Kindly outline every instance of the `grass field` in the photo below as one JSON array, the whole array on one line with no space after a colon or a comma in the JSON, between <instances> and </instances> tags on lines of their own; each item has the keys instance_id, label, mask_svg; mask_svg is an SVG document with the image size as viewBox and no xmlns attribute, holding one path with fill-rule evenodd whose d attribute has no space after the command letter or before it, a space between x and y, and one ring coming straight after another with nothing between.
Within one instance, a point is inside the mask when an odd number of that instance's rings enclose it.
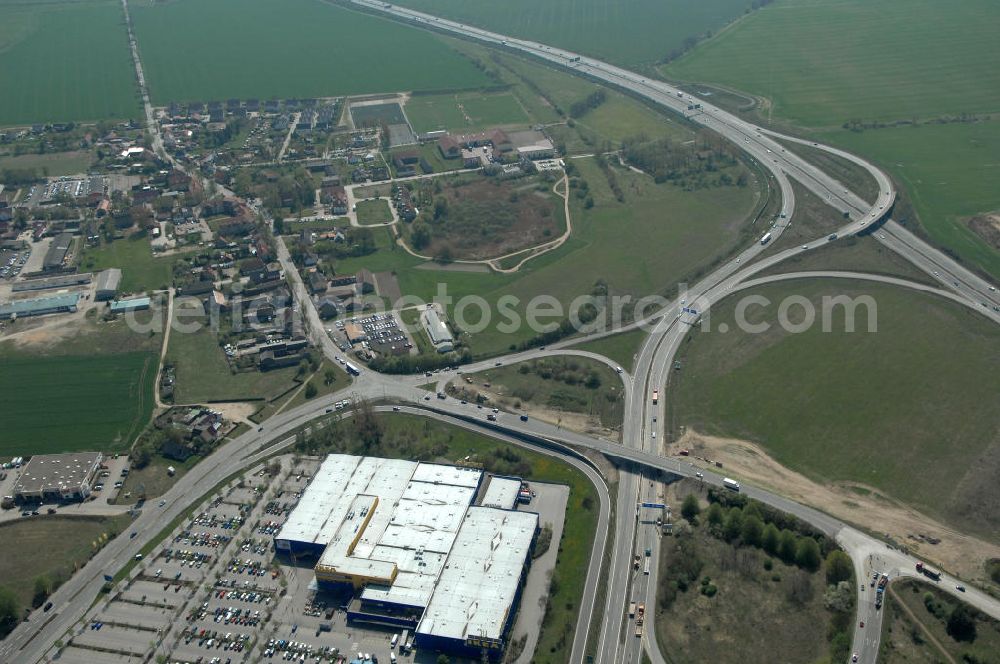
<instances>
[{"instance_id":1,"label":"grass field","mask_svg":"<svg viewBox=\"0 0 1000 664\"><path fill-rule=\"evenodd\" d=\"M172 268L174 259L170 257L156 257L152 252L148 238L145 233L139 233L129 237L96 247L86 247L82 252L80 268L86 271L98 271L112 267L116 267L122 269L122 278L121 289L123 293L163 289L171 285L173 277Z\"/></svg>"},{"instance_id":2,"label":"grass field","mask_svg":"<svg viewBox=\"0 0 1000 664\"><path fill-rule=\"evenodd\" d=\"M573 357L554 357L493 368L470 377L477 387L490 382L488 392L498 395L502 404L518 411L537 412L546 420L561 420L560 413L585 415L590 421L604 428L616 430L621 429L624 404L624 395L620 377L605 364L585 358ZM464 382L458 381L455 385L462 386Z\"/></svg>"},{"instance_id":3,"label":"grass field","mask_svg":"<svg viewBox=\"0 0 1000 664\"><path fill-rule=\"evenodd\" d=\"M638 352L643 341L646 337L646 333L642 330L632 330L577 345L572 348L598 353L610 359L629 372L633 369L635 356Z\"/></svg>"},{"instance_id":4,"label":"grass field","mask_svg":"<svg viewBox=\"0 0 1000 664\"><path fill-rule=\"evenodd\" d=\"M194 333L180 333L177 329L172 332L166 360L176 366L175 403L195 403L213 400L233 400L272 399L295 387L296 367L283 368L266 372L254 371L235 373L231 371L215 334L206 324ZM207 322L200 304L196 309L184 312L184 322ZM175 317L183 310L185 305L178 303L175 307Z\"/></svg>"},{"instance_id":5,"label":"grass field","mask_svg":"<svg viewBox=\"0 0 1000 664\"><path fill-rule=\"evenodd\" d=\"M0 430L0 453L4 456L91 449L120 450L127 447L149 419L153 404L152 388L157 368L157 356L148 352L132 352L103 356L94 355L49 357L30 355L4 356L0 380L0 412L4 412L4 422Z\"/></svg>"},{"instance_id":6,"label":"grass field","mask_svg":"<svg viewBox=\"0 0 1000 664\"><path fill-rule=\"evenodd\" d=\"M1000 58L1000 44L994 29L1000 17L1000 5L990 0L957 0L945 4L934 0L844 0L834 3L815 0L778 0L664 69L671 78L718 83L772 99L775 115L809 127L838 126L849 120L906 120L952 114L1000 111L1000 73L994 65Z\"/></svg>"},{"instance_id":7,"label":"grass field","mask_svg":"<svg viewBox=\"0 0 1000 664\"><path fill-rule=\"evenodd\" d=\"M387 201L381 199L373 200L361 201L356 204L358 223L365 225L383 224L392 221L392 214Z\"/></svg>"},{"instance_id":8,"label":"grass field","mask_svg":"<svg viewBox=\"0 0 1000 664\"><path fill-rule=\"evenodd\" d=\"M742 0L676 0L669 2L657 0L549 0L542 2L531 0L509 0L500 4L483 0L404 0L396 4L514 36L530 39L584 53L620 64L635 66L652 64L664 58L670 51L681 46L687 37L699 37L707 31L717 30L742 15L749 3Z\"/></svg>"},{"instance_id":9,"label":"grass field","mask_svg":"<svg viewBox=\"0 0 1000 664\"><path fill-rule=\"evenodd\" d=\"M683 370L672 375L671 421L709 433L757 441L782 464L821 480L867 484L962 529L995 539L1000 529L996 507L1000 498L994 479L1000 467L1000 411L981 407L1000 398L1000 333L994 325L960 305L885 285L810 280L773 285L751 291L769 298L771 306L748 308L747 321L770 323L771 329L761 334L692 332L693 339L682 347ZM877 333L868 333L864 307L860 308L855 333L845 333L842 309L830 317L832 332L822 333L820 297L840 294L873 296L877 305ZM817 306L817 325L799 334L785 333L775 321L780 301L791 294L805 296ZM735 298L712 309L711 324L716 331L723 322L733 329ZM800 307L790 312L791 321L801 321Z\"/></svg>"},{"instance_id":10,"label":"grass field","mask_svg":"<svg viewBox=\"0 0 1000 664\"><path fill-rule=\"evenodd\" d=\"M825 577L822 570L811 573L772 557L757 547L738 546L710 533L711 526L706 522L704 494L685 483L672 492L670 504L681 504L680 496L692 491L701 499L702 512L693 528L679 519L676 536L663 539L660 561L660 578L666 584L677 583L678 569L698 569L696 578L664 609L662 591L655 607L655 623L647 619L648 628L656 628L661 652L674 664L699 664L705 662L724 664L767 664L775 661L774 644L781 644L780 662L788 664L845 661L831 658L827 634L836 622L849 622L850 618L830 612L824 606ZM717 590L709 597L701 591L703 579ZM652 616L654 607L646 605L646 616ZM764 568L768 559L772 568Z\"/></svg>"},{"instance_id":11,"label":"grass field","mask_svg":"<svg viewBox=\"0 0 1000 664\"><path fill-rule=\"evenodd\" d=\"M406 112L414 130L419 133L443 129L447 129L457 133L480 130L498 126L527 124L528 117L515 96L510 93L497 93L489 94L469 92L438 95L422 95L412 97L406 106Z\"/></svg>"},{"instance_id":12,"label":"grass field","mask_svg":"<svg viewBox=\"0 0 1000 664\"><path fill-rule=\"evenodd\" d=\"M86 173L94 159L94 155L88 151L81 150L67 152L40 154L24 154L16 156L0 156L0 171L7 169L33 169L41 175L46 174L51 177Z\"/></svg>"},{"instance_id":13,"label":"grass field","mask_svg":"<svg viewBox=\"0 0 1000 664\"><path fill-rule=\"evenodd\" d=\"M477 88L489 82L474 66L431 34L313 0L181 0L163 4L142 1L131 8L153 103L190 100L206 101L239 98L300 97L399 91ZM382 52L380 45L392 44L390 52Z\"/></svg>"},{"instance_id":14,"label":"grass field","mask_svg":"<svg viewBox=\"0 0 1000 664\"><path fill-rule=\"evenodd\" d=\"M0 3L0 89L6 91L0 98L0 126L21 125L44 122L137 118L140 112L131 58L120 3L110 0L87 0L75 2L54 2Z\"/></svg>"},{"instance_id":15,"label":"grass field","mask_svg":"<svg viewBox=\"0 0 1000 664\"><path fill-rule=\"evenodd\" d=\"M958 254L963 260L1000 280L1000 248L991 247L967 228L966 218L1000 209L1000 197L995 186L998 170L996 155L1000 149L1000 123L990 117L1000 110L1000 73L993 65L1000 57L1000 45L992 28L1000 18L1000 5L989 0L960 0L949 4L928 0L848 0L832 3L809 0L781 0L751 16L662 71L671 78L721 84L769 99L766 118L818 131L815 137L868 157L892 174L908 197L930 240ZM839 127L851 120L891 122L925 121L917 126L849 131ZM981 119L978 123L926 124L927 120L965 115Z\"/></svg>"},{"instance_id":16,"label":"grass field","mask_svg":"<svg viewBox=\"0 0 1000 664\"><path fill-rule=\"evenodd\" d=\"M885 608L886 614L883 625L883 643L880 660L888 664L923 663L932 664L943 661L970 662L995 662L1000 651L1000 623L980 613L975 620L977 632L973 641L959 641L949 635L946 628L948 615L958 603L950 596L928 584L908 579L892 584ZM928 594L932 600L928 604ZM936 613L932 613L929 607L934 609Z\"/></svg>"},{"instance_id":17,"label":"grass field","mask_svg":"<svg viewBox=\"0 0 1000 664\"><path fill-rule=\"evenodd\" d=\"M970 124L925 125L866 131L862 133L839 131L822 137L848 149L870 157L903 185L924 229L934 243L954 250L969 264L990 273L995 281L1000 279L1000 247L990 247L967 226L966 219L979 213L1000 211L1000 189L996 185L1000 177L1000 119Z\"/></svg>"},{"instance_id":18,"label":"grass field","mask_svg":"<svg viewBox=\"0 0 1000 664\"><path fill-rule=\"evenodd\" d=\"M130 517L124 515L117 517L75 517L45 516L8 522L0 525L0 540L8 543L0 548L0 578L3 584L12 590L18 597L23 607L30 607L33 595L33 584L36 577L43 575L54 581L65 581L96 552L92 545L103 535L110 537L123 532L131 521Z\"/></svg>"}]
</instances>

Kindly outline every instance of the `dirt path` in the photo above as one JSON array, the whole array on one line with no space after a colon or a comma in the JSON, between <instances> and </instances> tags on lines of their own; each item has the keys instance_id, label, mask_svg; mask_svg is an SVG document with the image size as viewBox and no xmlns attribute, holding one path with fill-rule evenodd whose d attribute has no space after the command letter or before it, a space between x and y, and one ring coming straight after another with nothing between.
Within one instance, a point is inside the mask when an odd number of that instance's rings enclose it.
<instances>
[{"instance_id":1,"label":"dirt path","mask_svg":"<svg viewBox=\"0 0 1000 664\"><path fill-rule=\"evenodd\" d=\"M950 664L958 664L925 625L916 616L908 606L900 598L898 594L890 586L888 591L895 601L898 606L906 613L909 618L923 633L928 640Z\"/></svg>"},{"instance_id":2,"label":"dirt path","mask_svg":"<svg viewBox=\"0 0 1000 664\"><path fill-rule=\"evenodd\" d=\"M950 572L971 582L984 579L984 564L987 559L1000 557L1000 546L956 531L924 514L885 495L875 488L855 483L834 483L823 485L782 466L755 444L742 440L713 437L689 430L676 443L669 445L669 453L676 454L679 449L686 448L692 453L689 459L697 465L710 466L705 460L722 461L726 474L766 488L803 504L809 505L871 532L890 535L897 543L905 544L914 553L938 564ZM924 537L940 538L937 544L930 544Z\"/></svg>"},{"instance_id":3,"label":"dirt path","mask_svg":"<svg viewBox=\"0 0 1000 664\"><path fill-rule=\"evenodd\" d=\"M168 299L164 325L163 338L157 371L154 383L154 390L155 408L162 408L166 407L161 399L160 386L160 379L163 370L165 358L168 350L170 335L172 327L174 298L175 290L172 286L167 293Z\"/></svg>"}]
</instances>

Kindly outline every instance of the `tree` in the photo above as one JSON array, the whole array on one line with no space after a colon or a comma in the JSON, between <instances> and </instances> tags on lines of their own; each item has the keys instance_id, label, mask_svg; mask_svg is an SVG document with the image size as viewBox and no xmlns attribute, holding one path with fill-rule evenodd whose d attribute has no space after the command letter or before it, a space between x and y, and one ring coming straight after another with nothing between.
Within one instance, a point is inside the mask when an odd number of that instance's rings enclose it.
<instances>
[{"instance_id":1,"label":"tree","mask_svg":"<svg viewBox=\"0 0 1000 664\"><path fill-rule=\"evenodd\" d=\"M333 384L336 379L336 374L332 368L327 368L324 373L324 384L328 386Z\"/></svg>"},{"instance_id":2,"label":"tree","mask_svg":"<svg viewBox=\"0 0 1000 664\"><path fill-rule=\"evenodd\" d=\"M33 584L33 602L34 606L38 606L42 604L52 592L52 580L46 575L43 574L35 577Z\"/></svg>"},{"instance_id":3,"label":"tree","mask_svg":"<svg viewBox=\"0 0 1000 664\"><path fill-rule=\"evenodd\" d=\"M693 493L689 493L683 501L681 511L682 517L692 524L700 512L700 508L697 497Z\"/></svg>"},{"instance_id":4,"label":"tree","mask_svg":"<svg viewBox=\"0 0 1000 664\"><path fill-rule=\"evenodd\" d=\"M828 584L836 584L842 581L849 581L853 573L853 565L848 555L843 550L835 549L829 553L826 559L826 576Z\"/></svg>"},{"instance_id":5,"label":"tree","mask_svg":"<svg viewBox=\"0 0 1000 664\"><path fill-rule=\"evenodd\" d=\"M742 530L743 520L742 510L738 507L733 506L729 509L726 516L723 528L724 537L729 541L733 541L739 537Z\"/></svg>"},{"instance_id":6,"label":"tree","mask_svg":"<svg viewBox=\"0 0 1000 664\"><path fill-rule=\"evenodd\" d=\"M796 549L795 562L801 567L811 572L818 570L822 559L819 547L816 541L810 537L803 537L799 539Z\"/></svg>"},{"instance_id":7,"label":"tree","mask_svg":"<svg viewBox=\"0 0 1000 664\"><path fill-rule=\"evenodd\" d=\"M795 560L797 549L796 537L794 533L786 529L782 529L779 535L777 551L778 556L785 562L790 564Z\"/></svg>"},{"instance_id":8,"label":"tree","mask_svg":"<svg viewBox=\"0 0 1000 664\"><path fill-rule=\"evenodd\" d=\"M779 532L776 526L772 523L768 523L764 528L761 539L761 546L769 554L774 555L777 553L779 542Z\"/></svg>"},{"instance_id":9,"label":"tree","mask_svg":"<svg viewBox=\"0 0 1000 664\"><path fill-rule=\"evenodd\" d=\"M707 519L709 523L714 526L718 526L723 522L724 516L722 508L718 503L712 503L707 510Z\"/></svg>"},{"instance_id":10,"label":"tree","mask_svg":"<svg viewBox=\"0 0 1000 664\"><path fill-rule=\"evenodd\" d=\"M751 514L744 516L740 537L741 541L747 545L758 547L761 545L761 540L764 527L763 522L758 515Z\"/></svg>"},{"instance_id":11,"label":"tree","mask_svg":"<svg viewBox=\"0 0 1000 664\"><path fill-rule=\"evenodd\" d=\"M450 664L450 660L448 656L441 654L437 659L437 664Z\"/></svg>"},{"instance_id":12,"label":"tree","mask_svg":"<svg viewBox=\"0 0 1000 664\"><path fill-rule=\"evenodd\" d=\"M318 391L316 387L311 380L305 387L305 399L311 399L315 397Z\"/></svg>"},{"instance_id":13,"label":"tree","mask_svg":"<svg viewBox=\"0 0 1000 664\"><path fill-rule=\"evenodd\" d=\"M957 641L973 642L977 637L976 630L975 617L967 605L960 603L954 607L949 616L946 627L946 631L951 637Z\"/></svg>"},{"instance_id":14,"label":"tree","mask_svg":"<svg viewBox=\"0 0 1000 664\"><path fill-rule=\"evenodd\" d=\"M16 595L12 591L5 587L0 587L0 638L4 637L12 631L18 623L21 611Z\"/></svg>"}]
</instances>

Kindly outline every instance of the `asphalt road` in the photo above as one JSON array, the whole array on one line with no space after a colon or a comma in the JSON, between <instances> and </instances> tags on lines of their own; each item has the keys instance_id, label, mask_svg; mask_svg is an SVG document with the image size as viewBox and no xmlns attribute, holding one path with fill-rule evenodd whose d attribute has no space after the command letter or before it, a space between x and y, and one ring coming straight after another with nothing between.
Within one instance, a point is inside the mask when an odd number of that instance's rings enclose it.
<instances>
[{"instance_id":1,"label":"asphalt road","mask_svg":"<svg viewBox=\"0 0 1000 664\"><path fill-rule=\"evenodd\" d=\"M415 386L423 377L386 377L367 370L352 387L271 418L262 431L249 432L196 466L166 496L166 508L146 508L133 525L137 537L115 539L51 597L55 606L50 613L36 612L0 646L3 661L36 662L84 613L103 584L103 575L124 566L169 520L182 513L197 498L226 477L290 443L289 432L326 413L336 400L353 396L416 403L415 411L438 417L451 416L484 430L532 440L543 445L567 445L592 449L643 469L622 474L617 505L615 541L608 581L608 603L600 641L599 661L637 661L644 641L654 662L662 659L648 628L644 640L622 635L626 597L645 597L652 612L656 576L645 576L630 586L630 555L649 546L654 552L651 570L655 567L657 538L650 536L648 527L637 532L636 501L657 497L659 488L642 475L654 470L693 478L698 469L681 460L663 457L652 435L656 422L663 422L663 401L654 406L647 397L653 387L665 387L675 350L692 320L677 314L677 302L647 320L656 324L641 349L627 400L624 445L573 433L536 421L523 422L505 413L497 423L486 422L482 411L451 399L422 401L426 393ZM837 236L866 232L879 223L878 239L935 277L960 301L994 319L992 307L1000 303L992 286L890 220L885 221L896 195L888 176L859 158L824 146L814 146L846 157L869 171L880 187L877 199L870 205L814 166L782 147L775 139L796 140L757 127L659 81L653 81L605 63L540 44L511 38L380 3L356 0L356 4L535 56L625 89L714 130L735 143L772 172L782 191L782 213L790 219L794 205L789 176L850 216ZM818 511L746 485L742 492L799 518L839 540L858 565L882 564L895 575L915 574L916 559L887 549L884 544ZM771 245L753 244L688 291L690 301L703 309L736 290L749 277L795 253L822 246L827 238L819 238L802 249L785 250L747 264ZM332 359L340 352L328 337L281 242L278 255L289 276L311 339ZM941 588L1000 619L1000 603L978 591L957 592L955 579L943 578ZM869 636L874 630L855 632L855 648L868 663L877 657L877 639ZM149 125L156 134L135 43L129 32ZM558 343L550 350L519 353L500 360L507 363L561 351ZM597 588L601 557L592 560L587 588ZM589 591L581 610L581 625L593 609L594 593ZM582 653L588 631L580 629L573 647L574 656ZM722 476L702 470L704 482L721 487ZM780 215L772 232L776 239L784 228ZM846 273L807 273L811 276L840 276ZM701 110L689 110L689 102L702 104ZM756 284L788 277L757 279ZM859 616L867 610L859 603Z\"/></svg>"}]
</instances>

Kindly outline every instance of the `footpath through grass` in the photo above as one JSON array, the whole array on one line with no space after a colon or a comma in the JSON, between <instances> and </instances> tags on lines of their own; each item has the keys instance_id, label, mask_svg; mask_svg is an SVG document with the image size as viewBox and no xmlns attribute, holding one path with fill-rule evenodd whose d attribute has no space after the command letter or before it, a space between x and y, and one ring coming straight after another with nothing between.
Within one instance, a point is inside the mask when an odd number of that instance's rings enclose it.
<instances>
[{"instance_id":1,"label":"footpath through grass","mask_svg":"<svg viewBox=\"0 0 1000 664\"><path fill-rule=\"evenodd\" d=\"M771 285L746 293L767 297L771 305L748 307L746 321L771 325L759 335L739 332L733 317L739 298L728 298L711 311L711 333L692 331L681 349L682 371L671 373L672 422L712 434L748 439L760 444L783 465L823 481L865 483L966 531L996 540L1000 525L994 506L999 494L995 479L1000 470L1000 410L986 406L1000 401L1000 331L985 318L957 304L890 286L846 281L805 280ZM845 332L843 308L832 310L830 332L822 332L822 296L842 294L852 298L871 295L877 308L877 333L868 333L866 307L858 307L854 333ZM816 308L816 323L803 333L788 333L777 324L777 311L784 297L803 296ZM802 319L801 305L790 307L789 319L798 324Z\"/></svg>"},{"instance_id":2,"label":"footpath through grass","mask_svg":"<svg viewBox=\"0 0 1000 664\"><path fill-rule=\"evenodd\" d=\"M885 607L882 642L879 661L889 664L900 664L914 662L938 662L945 658L949 661L975 663L995 662L1000 651L1000 623L958 601L929 584L913 580L904 580L892 584ZM952 618L957 609L963 618Z\"/></svg>"}]
</instances>

